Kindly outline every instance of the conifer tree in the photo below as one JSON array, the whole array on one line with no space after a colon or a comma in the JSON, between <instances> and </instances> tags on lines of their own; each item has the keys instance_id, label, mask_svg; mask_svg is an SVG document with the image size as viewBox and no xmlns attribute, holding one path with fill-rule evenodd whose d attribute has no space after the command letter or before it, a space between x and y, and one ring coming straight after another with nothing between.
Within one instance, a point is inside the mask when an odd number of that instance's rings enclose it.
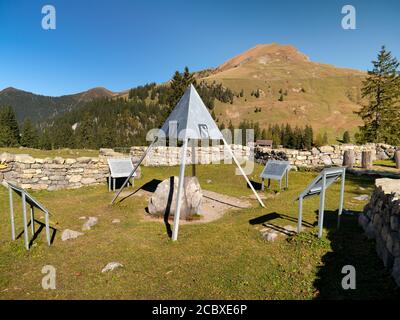
<instances>
[{"instance_id":1,"label":"conifer tree","mask_svg":"<svg viewBox=\"0 0 400 320\"><path fill-rule=\"evenodd\" d=\"M35 148L39 147L38 146L38 142L39 138L37 129L36 129L29 118L26 118L23 123L21 127L21 135L20 142L21 146Z\"/></svg>"},{"instance_id":2,"label":"conifer tree","mask_svg":"<svg viewBox=\"0 0 400 320\"><path fill-rule=\"evenodd\" d=\"M350 140L350 135L349 131L345 131L343 135L343 143L350 143L351 139Z\"/></svg>"},{"instance_id":3,"label":"conifer tree","mask_svg":"<svg viewBox=\"0 0 400 320\"><path fill-rule=\"evenodd\" d=\"M0 145L5 147L18 146L20 138L18 124L16 118L15 113L12 107L8 106L3 106L5 107L0 108Z\"/></svg>"}]
</instances>

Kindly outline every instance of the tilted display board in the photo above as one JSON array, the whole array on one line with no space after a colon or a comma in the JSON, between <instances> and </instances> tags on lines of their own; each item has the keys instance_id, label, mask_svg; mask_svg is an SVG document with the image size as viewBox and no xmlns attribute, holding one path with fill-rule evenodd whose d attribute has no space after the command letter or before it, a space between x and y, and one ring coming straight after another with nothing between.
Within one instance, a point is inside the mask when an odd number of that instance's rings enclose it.
<instances>
[{"instance_id":1,"label":"tilted display board","mask_svg":"<svg viewBox=\"0 0 400 320\"><path fill-rule=\"evenodd\" d=\"M114 159L107 159L110 171L109 181L109 191L111 191L111 182L113 182L113 190L115 190L116 186L116 179L119 178L124 178L129 177L134 168L133 164L130 158L116 158ZM136 171L132 176L132 177L136 177Z\"/></svg>"},{"instance_id":2,"label":"tilted display board","mask_svg":"<svg viewBox=\"0 0 400 320\"><path fill-rule=\"evenodd\" d=\"M262 190L264 190L264 180L268 178L268 189L270 186L270 180L278 180L281 188L281 183L284 176L285 176L286 182L286 188L288 188L288 174L290 170L290 165L289 161L288 161L269 160L260 176L262 179Z\"/></svg>"},{"instance_id":3,"label":"tilted display board","mask_svg":"<svg viewBox=\"0 0 400 320\"><path fill-rule=\"evenodd\" d=\"M25 248L29 251L28 226L27 216L26 209L26 204L30 205L30 224L32 236L33 237L35 233L35 214L34 209L36 208L44 212L45 222L46 237L49 247L51 243L50 235L49 216L49 211L39 202L34 198L25 190L11 183L8 183L9 193L10 214L11 228L12 240L15 240L15 223L14 216L13 193L14 193L21 197L22 201L22 210L23 218L24 236Z\"/></svg>"},{"instance_id":4,"label":"tilted display board","mask_svg":"<svg viewBox=\"0 0 400 320\"><path fill-rule=\"evenodd\" d=\"M297 200L299 201L298 222L298 232L301 232L302 218L302 209L303 199L318 195L320 196L320 203L318 217L318 237L322 237L325 200L325 193L328 188L337 180L341 179L340 201L339 205L338 218L338 228L340 224L340 217L342 213L343 209L344 194L345 178L345 174L346 168L342 167L336 167L334 168L327 168L322 171L304 190L299 196Z\"/></svg>"}]
</instances>

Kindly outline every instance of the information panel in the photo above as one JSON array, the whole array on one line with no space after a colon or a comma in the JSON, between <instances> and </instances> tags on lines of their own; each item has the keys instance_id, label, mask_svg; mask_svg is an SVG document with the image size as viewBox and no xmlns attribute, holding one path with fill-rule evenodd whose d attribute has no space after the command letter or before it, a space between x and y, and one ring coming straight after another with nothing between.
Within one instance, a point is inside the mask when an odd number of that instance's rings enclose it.
<instances>
[{"instance_id":1,"label":"information panel","mask_svg":"<svg viewBox=\"0 0 400 320\"><path fill-rule=\"evenodd\" d=\"M286 172L290 169L290 165L288 161L269 160L260 176L261 178L268 179L281 180Z\"/></svg>"},{"instance_id":2,"label":"information panel","mask_svg":"<svg viewBox=\"0 0 400 320\"><path fill-rule=\"evenodd\" d=\"M111 173L111 177L116 178L124 177L128 177L130 175L134 168L132 162L130 158L121 159L123 158L119 159L108 159L108 162ZM135 174L132 176L136 176L136 172Z\"/></svg>"}]
</instances>

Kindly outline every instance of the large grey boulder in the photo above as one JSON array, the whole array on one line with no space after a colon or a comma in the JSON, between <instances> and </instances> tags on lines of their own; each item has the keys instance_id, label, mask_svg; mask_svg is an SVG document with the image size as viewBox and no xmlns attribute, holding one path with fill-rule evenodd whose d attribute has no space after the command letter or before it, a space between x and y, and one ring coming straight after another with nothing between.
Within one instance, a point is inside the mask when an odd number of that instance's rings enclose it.
<instances>
[{"instance_id":1,"label":"large grey boulder","mask_svg":"<svg viewBox=\"0 0 400 320\"><path fill-rule=\"evenodd\" d=\"M149 200L148 207L148 212L152 215L162 216L166 215L173 216L175 213L179 177L174 176L167 179L162 182L157 186L156 190ZM201 189L200 185L196 177L185 177L184 182L183 191L181 195L181 204L180 219L190 219L192 215L198 213L203 195Z\"/></svg>"}]
</instances>

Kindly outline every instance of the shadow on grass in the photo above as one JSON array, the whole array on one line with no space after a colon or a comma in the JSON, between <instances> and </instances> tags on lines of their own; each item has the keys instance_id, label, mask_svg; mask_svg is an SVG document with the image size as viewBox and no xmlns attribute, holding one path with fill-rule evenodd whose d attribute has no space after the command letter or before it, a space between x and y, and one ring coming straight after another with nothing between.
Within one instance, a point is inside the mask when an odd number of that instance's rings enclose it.
<instances>
[{"instance_id":1,"label":"shadow on grass","mask_svg":"<svg viewBox=\"0 0 400 320\"><path fill-rule=\"evenodd\" d=\"M262 184L258 182L250 180L250 182L254 188L255 190L260 191L261 191L262 187ZM247 183L247 188L251 189L249 188L251 188L249 184L247 182L246 185Z\"/></svg>"},{"instance_id":2,"label":"shadow on grass","mask_svg":"<svg viewBox=\"0 0 400 320\"><path fill-rule=\"evenodd\" d=\"M273 212L262 216L249 220L250 225L255 225L268 223L269 226L275 226L267 222L277 219L280 219L287 220L291 222L295 222L297 225L298 219L287 215L278 213L277 212ZM303 219L302 224L302 225L308 227L313 227L314 225L307 222L306 223Z\"/></svg>"},{"instance_id":3,"label":"shadow on grass","mask_svg":"<svg viewBox=\"0 0 400 320\"><path fill-rule=\"evenodd\" d=\"M134 195L139 191L142 190L154 193L157 187L162 181L157 179L154 179L146 183L140 187L133 191L129 194L122 198L116 203L121 203L127 199Z\"/></svg>"},{"instance_id":4,"label":"shadow on grass","mask_svg":"<svg viewBox=\"0 0 400 320\"><path fill-rule=\"evenodd\" d=\"M38 237L41 232L42 232L46 225L42 222L37 220L35 220L36 224L40 224L39 228L36 229L32 237L29 242L29 248L31 248L34 242ZM58 230L54 227L53 226L49 226L49 229L53 231L52 232L50 236L50 245L54 243L55 237ZM24 233L24 230L23 230L16 236L16 240L21 238ZM30 228L32 221L29 221L27 225L28 228L31 229Z\"/></svg>"},{"instance_id":5,"label":"shadow on grass","mask_svg":"<svg viewBox=\"0 0 400 320\"><path fill-rule=\"evenodd\" d=\"M383 264L377 255L374 241L367 239L358 225L357 216L361 212L354 212L355 216L342 215L341 220L340 229L336 229L337 221L337 211L325 211L324 220L324 226L327 230L327 238L330 242L332 251L325 254L322 258L322 266L319 267L314 285L318 292L316 299L396 299L400 298L400 292L388 271L384 269ZM341 284L343 277L347 274L342 274L342 268L347 265L351 265L355 267L356 273L356 290L344 290Z\"/></svg>"}]
</instances>

